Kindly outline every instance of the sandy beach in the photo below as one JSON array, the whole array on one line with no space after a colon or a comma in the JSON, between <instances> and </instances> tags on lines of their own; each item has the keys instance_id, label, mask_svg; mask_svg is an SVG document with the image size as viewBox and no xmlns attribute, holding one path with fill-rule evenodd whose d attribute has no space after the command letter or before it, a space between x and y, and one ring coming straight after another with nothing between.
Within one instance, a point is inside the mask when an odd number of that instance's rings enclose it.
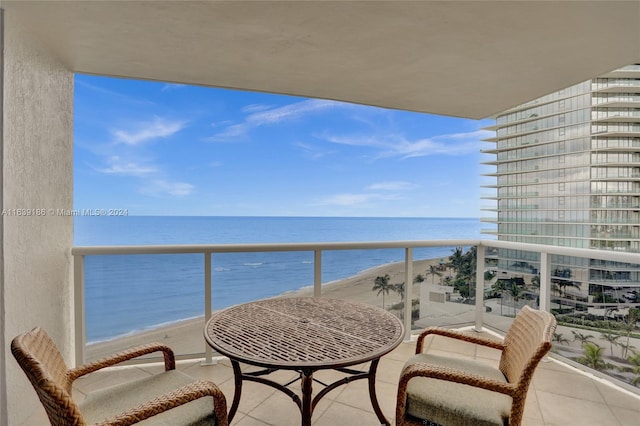
<instances>
[{"instance_id":1,"label":"sandy beach","mask_svg":"<svg viewBox=\"0 0 640 426\"><path fill-rule=\"evenodd\" d=\"M128 347L151 342L160 342L173 348L177 354L194 353L203 353L206 344L203 336L204 318L200 317L172 324L167 326L104 342L88 345L86 356L87 360L94 360ZM327 297L360 302L382 307L382 295L378 296L372 289L377 276L389 275L391 284L404 282L404 262L398 262L369 269L349 278L322 285L322 296ZM438 265L441 258L413 261L413 273L414 277L421 274L427 282L431 282L432 277L426 274L430 265ZM294 292L289 292L277 297L313 296L313 288L307 287ZM398 294L391 292L385 296L386 308L400 300ZM414 298L418 295L418 285L414 284Z\"/></svg>"}]
</instances>

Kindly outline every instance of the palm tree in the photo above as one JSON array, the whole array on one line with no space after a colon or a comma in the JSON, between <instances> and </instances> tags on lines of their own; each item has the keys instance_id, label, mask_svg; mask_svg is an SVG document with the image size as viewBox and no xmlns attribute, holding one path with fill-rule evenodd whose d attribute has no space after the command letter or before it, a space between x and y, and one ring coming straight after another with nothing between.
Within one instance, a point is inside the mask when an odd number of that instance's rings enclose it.
<instances>
[{"instance_id":1,"label":"palm tree","mask_svg":"<svg viewBox=\"0 0 640 426\"><path fill-rule=\"evenodd\" d=\"M449 264L454 271L458 272L461 268L464 262L463 251L462 247L457 247L457 248L453 250L453 254L449 257Z\"/></svg>"},{"instance_id":2,"label":"palm tree","mask_svg":"<svg viewBox=\"0 0 640 426\"><path fill-rule=\"evenodd\" d=\"M573 341L580 340L581 344L582 348L583 347L588 344L594 345L593 344L593 342L589 339L593 339L594 336L590 335L585 335L581 333L574 330L571 331L574 336Z\"/></svg>"},{"instance_id":3,"label":"palm tree","mask_svg":"<svg viewBox=\"0 0 640 426\"><path fill-rule=\"evenodd\" d=\"M609 342L610 344L610 348L611 356L614 356L613 350L613 346L618 344L617 340L621 337L623 337L621 335L617 335L610 332L601 332L601 338Z\"/></svg>"},{"instance_id":4,"label":"palm tree","mask_svg":"<svg viewBox=\"0 0 640 426\"><path fill-rule=\"evenodd\" d=\"M504 292L506 291L507 287L506 281L501 279L498 279L493 285L492 287L493 291L501 293L500 294L500 304L501 310L500 315L503 315L503 310L502 312L503 304L503 300Z\"/></svg>"},{"instance_id":5,"label":"palm tree","mask_svg":"<svg viewBox=\"0 0 640 426\"><path fill-rule=\"evenodd\" d=\"M513 299L514 315L516 314L517 303L519 299L522 295L523 294L522 287L512 280L510 284L507 288Z\"/></svg>"},{"instance_id":6,"label":"palm tree","mask_svg":"<svg viewBox=\"0 0 640 426\"><path fill-rule=\"evenodd\" d=\"M636 323L640 317L640 309L634 308L630 308L626 320L624 323L624 328L626 332L626 345L623 346L623 352L622 356L625 357L627 356L630 345L630 334L634 331L636 327Z\"/></svg>"},{"instance_id":7,"label":"palm tree","mask_svg":"<svg viewBox=\"0 0 640 426\"><path fill-rule=\"evenodd\" d=\"M564 337L562 333L554 333L552 340L557 343L560 344L568 344L569 342L569 340Z\"/></svg>"},{"instance_id":8,"label":"palm tree","mask_svg":"<svg viewBox=\"0 0 640 426\"><path fill-rule=\"evenodd\" d=\"M532 277L531 282L531 287L539 289L540 287L540 274L536 274L536 275Z\"/></svg>"},{"instance_id":9,"label":"palm tree","mask_svg":"<svg viewBox=\"0 0 640 426\"><path fill-rule=\"evenodd\" d=\"M586 343L584 347L584 356L578 359L577 361L584 365L586 365L596 370L603 370L606 365L603 359L602 352L603 348L602 348L595 344L591 343Z\"/></svg>"},{"instance_id":10,"label":"palm tree","mask_svg":"<svg viewBox=\"0 0 640 426\"><path fill-rule=\"evenodd\" d=\"M382 303L383 310L385 307L385 293L387 296L392 288L392 284L389 284L390 276L387 274L383 276L378 276L375 278L374 285L372 289L374 291L378 290L377 295L378 297L381 293L383 298Z\"/></svg>"},{"instance_id":11,"label":"palm tree","mask_svg":"<svg viewBox=\"0 0 640 426\"><path fill-rule=\"evenodd\" d=\"M427 275L431 275L432 279L432 284L434 284L435 276L436 276L442 277L442 272L439 271L438 266L434 265L430 265L429 268L428 272L427 270L426 273Z\"/></svg>"},{"instance_id":12,"label":"palm tree","mask_svg":"<svg viewBox=\"0 0 640 426\"><path fill-rule=\"evenodd\" d=\"M635 375L636 373L636 377L630 382L634 386L640 383L640 353L634 351L633 355L632 355L627 358L628 362L632 365L632 370Z\"/></svg>"},{"instance_id":13,"label":"palm tree","mask_svg":"<svg viewBox=\"0 0 640 426\"><path fill-rule=\"evenodd\" d=\"M404 282L400 283L391 285L392 290L397 293L400 297L401 300L400 305L401 306L400 313L400 318L404 320L404 302L405 286Z\"/></svg>"}]
</instances>

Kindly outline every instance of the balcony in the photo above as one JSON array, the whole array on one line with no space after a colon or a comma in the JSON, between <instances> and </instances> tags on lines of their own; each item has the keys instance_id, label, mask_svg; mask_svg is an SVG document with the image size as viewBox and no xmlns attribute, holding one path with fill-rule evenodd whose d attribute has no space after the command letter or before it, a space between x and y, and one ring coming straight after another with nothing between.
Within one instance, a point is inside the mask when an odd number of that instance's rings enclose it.
<instances>
[{"instance_id":1,"label":"balcony","mask_svg":"<svg viewBox=\"0 0 640 426\"><path fill-rule=\"evenodd\" d=\"M523 426L577 425L596 424L611 426L634 425L640 413L640 398L590 374L586 374L549 356L541 362L532 380L526 403ZM234 425L252 425L256 426L277 425L300 425L300 417L294 404L289 398L271 388L247 381L243 387L243 394ZM313 424L318 426L342 424L359 425L378 424L369 400L366 381L356 381L331 392L320 402L314 413ZM394 423L397 382L403 363L415 352L415 342L406 342L380 360L377 377L377 393L381 408L388 420ZM221 359L214 365L202 366L198 360L179 361L177 368L196 379L213 380L220 386L229 403L233 398L234 386L232 369L228 360ZM80 399L86 392L122 382L132 377L145 377L157 366L149 365L114 368L78 380L73 397ZM492 364L497 362L496 356L485 348L474 353L462 352L455 347L443 345L441 341L434 340L429 349L449 354L453 357L478 357ZM24 425L40 425L47 424L46 414L40 406ZM295 378L295 373L283 373L281 379L283 383ZM289 385L295 391L299 391L299 382ZM326 377L319 373L320 380ZM325 376L335 373L324 372Z\"/></svg>"},{"instance_id":2,"label":"balcony","mask_svg":"<svg viewBox=\"0 0 640 426\"><path fill-rule=\"evenodd\" d=\"M390 419L394 414L396 385L400 369L414 350L412 332L430 325L465 328L475 332L503 334L508 327L512 316L521 305L534 303L532 297L519 299L506 295L496 299L490 295L494 280L484 281L484 272L493 268L485 260L485 248L489 253L501 248L522 251L540 257L540 287L532 293L540 299L537 308L565 312L571 301L567 296L552 297L552 268L550 262L552 254L619 262L637 263L637 254L526 244L489 240L436 240L353 243L313 243L171 246L74 247L72 251L74 256L76 295L84 295L85 285L84 267L87 258L93 256L118 256L136 254L184 254L202 256L204 296L202 303L204 321L210 316L213 300L220 296L212 282L213 254L308 251L313 253L313 286L304 290L302 294L335 297L322 283L323 257L327 252L350 250L404 249L405 256L401 266L405 277L421 273L423 265L413 258L413 251L423 247L477 247L477 265L475 277L485 283L481 286L469 285L469 294L459 303L455 294L445 303L429 303L425 286L418 284L408 287L402 296L403 306L410 306L404 301L418 299L422 308L413 323L408 307L404 312L406 340L398 349L383 358L379 368L378 389L382 409ZM561 342L561 337L585 332L569 323L561 323L558 329L558 341L551 356L542 363L534 378L527 404L525 424L587 424L597 419L599 424L616 425L631 424L640 411L640 391L620 380L586 368L571 360L581 353L577 342ZM181 362L180 367L195 378L208 378L219 384L230 401L233 394L233 374L228 360L211 352L202 339L203 319L196 319L173 335L166 334L162 329L108 342L115 349L150 340L162 340L174 348ZM297 412L289 399L261 385L249 383L240 406L238 424L298 424ZM356 382L332 393L319 405L313 424L336 424L337 419L353 419L347 423L362 424L362 419L375 419L362 383ZM122 367L80 382L76 391L81 398L83 392L116 382L132 375L148 374L149 365ZM76 300L76 359L81 360L102 355L91 345L86 345L85 301L79 296ZM472 354L460 354L456 348L434 341L432 349L448 352L453 356L476 356L496 360L482 350ZM39 407L27 424L37 424L44 414ZM632 337L633 346L640 346L640 340ZM586 416L578 421L575 412ZM603 347L607 344L598 339L598 344Z\"/></svg>"}]
</instances>

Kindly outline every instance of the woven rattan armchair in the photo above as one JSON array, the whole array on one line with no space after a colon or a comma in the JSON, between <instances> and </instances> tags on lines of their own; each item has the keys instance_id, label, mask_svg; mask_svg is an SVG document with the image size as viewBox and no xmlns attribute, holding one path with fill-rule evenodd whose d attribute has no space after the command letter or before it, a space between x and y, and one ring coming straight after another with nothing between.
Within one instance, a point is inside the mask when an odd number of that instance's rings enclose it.
<instances>
[{"instance_id":1,"label":"woven rattan armchair","mask_svg":"<svg viewBox=\"0 0 640 426\"><path fill-rule=\"evenodd\" d=\"M463 332L435 327L426 328L417 339L416 354L404 366L399 382L396 411L396 426L415 425L441 425L445 426L458 425L521 425L527 391L535 369L539 362L552 346L551 339L556 327L556 319L549 313L532 309L526 305L515 318L503 341L484 338ZM430 335L436 335L493 348L501 351L499 367L474 359L459 359L435 354L423 353L425 338Z\"/></svg>"},{"instance_id":2,"label":"woven rattan armchair","mask_svg":"<svg viewBox=\"0 0 640 426\"><path fill-rule=\"evenodd\" d=\"M131 425L148 419L144 424L175 426L180 425L210 425L227 426L226 399L214 382L196 381L175 369L175 358L171 349L165 345L157 344L142 345L76 368L69 369L55 343L41 328L35 328L29 332L20 335L13 339L11 349L14 356L34 387L45 409L51 424L55 426L106 425ZM159 351L163 353L165 368L163 372L90 393L79 404L72 399L72 385L75 379L103 368L143 355Z\"/></svg>"}]
</instances>

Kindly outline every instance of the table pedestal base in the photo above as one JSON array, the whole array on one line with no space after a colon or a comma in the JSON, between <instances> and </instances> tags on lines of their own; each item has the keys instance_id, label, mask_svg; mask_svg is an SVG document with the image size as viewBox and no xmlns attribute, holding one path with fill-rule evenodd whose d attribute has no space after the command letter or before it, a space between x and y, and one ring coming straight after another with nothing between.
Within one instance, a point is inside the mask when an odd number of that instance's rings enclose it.
<instances>
[{"instance_id":1,"label":"table pedestal base","mask_svg":"<svg viewBox=\"0 0 640 426\"><path fill-rule=\"evenodd\" d=\"M313 411L320 400L333 389L350 382L361 379L368 379L369 391L371 403L381 425L391 426L381 410L377 398L375 387L375 379L379 358L371 361L368 372L361 371L345 368L336 368L335 370L349 375L326 386L314 398L312 395L313 373L319 369L307 368L299 371L301 383L302 399L297 394L287 387L291 382L283 385L261 376L277 371L272 368L249 373L242 373L239 362L231 360L234 372L235 388L234 396L228 417L230 423L237 412L242 390L242 384L243 380L258 382L272 387L288 395L296 404L300 410L302 419L301 426L310 426Z\"/></svg>"}]
</instances>

